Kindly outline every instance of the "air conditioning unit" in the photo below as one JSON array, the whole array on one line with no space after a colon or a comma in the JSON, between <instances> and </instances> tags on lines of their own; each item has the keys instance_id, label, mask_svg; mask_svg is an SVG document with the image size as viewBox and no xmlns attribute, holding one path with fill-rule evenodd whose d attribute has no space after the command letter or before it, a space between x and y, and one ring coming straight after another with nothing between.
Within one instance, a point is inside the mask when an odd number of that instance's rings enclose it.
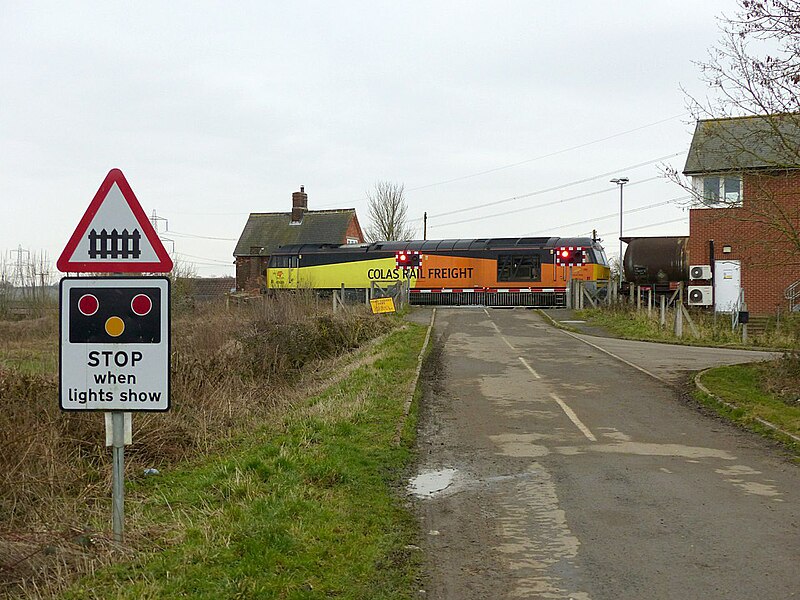
<instances>
[{"instance_id":1,"label":"air conditioning unit","mask_svg":"<svg viewBox=\"0 0 800 600\"><path fill-rule=\"evenodd\" d=\"M689 268L689 280L709 280L712 278L711 265L691 265Z\"/></svg>"},{"instance_id":2,"label":"air conditioning unit","mask_svg":"<svg viewBox=\"0 0 800 600\"><path fill-rule=\"evenodd\" d=\"M712 286L688 286L688 305L693 306L710 306L712 303Z\"/></svg>"}]
</instances>

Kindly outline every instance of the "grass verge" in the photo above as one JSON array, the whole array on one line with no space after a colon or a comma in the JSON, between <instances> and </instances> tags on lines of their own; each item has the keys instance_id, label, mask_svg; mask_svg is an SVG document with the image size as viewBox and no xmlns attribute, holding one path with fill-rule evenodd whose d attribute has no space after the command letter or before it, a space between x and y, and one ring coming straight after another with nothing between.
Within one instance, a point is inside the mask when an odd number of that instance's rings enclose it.
<instances>
[{"instance_id":1,"label":"grass verge","mask_svg":"<svg viewBox=\"0 0 800 600\"><path fill-rule=\"evenodd\" d=\"M412 453L408 443L391 443L403 415L403 403L410 390L425 332L423 327L411 324L390 334L384 342L368 349L377 355L326 390L287 411L278 422L241 437L227 453L211 456L193 466L135 483L127 494L128 526L148 549L135 560L108 567L78 582L64 594L66 598L320 598L408 598L416 595L419 553L415 548L416 524L395 491Z\"/></svg>"},{"instance_id":2,"label":"grass verge","mask_svg":"<svg viewBox=\"0 0 800 600\"><path fill-rule=\"evenodd\" d=\"M769 422L784 432L800 438L800 403L797 398L789 398L765 389L765 381L769 381L768 375L763 372L771 368L768 362L755 364L726 366L711 369L701 374L699 378L700 383L719 399L732 406L721 404L714 398L698 389L694 394L695 398L727 418L747 428L776 439L788 447L797 460L800 456L800 442L764 424L761 420Z\"/></svg>"},{"instance_id":3,"label":"grass verge","mask_svg":"<svg viewBox=\"0 0 800 600\"><path fill-rule=\"evenodd\" d=\"M665 327L660 326L660 317L658 308L652 311L640 310L623 305L610 307L592 308L576 311L577 315L591 325L604 328L615 335L627 339L663 342L677 344L737 348L766 348L789 349L800 347L800 317L794 315L784 316L781 328L773 328L758 335L751 334L746 345L742 343L741 330L731 330L730 316L726 315L714 315L704 312L692 311L692 319L699 334L699 338L694 336L688 322L683 323L683 336L679 338L674 335L674 310L667 310Z\"/></svg>"}]
</instances>

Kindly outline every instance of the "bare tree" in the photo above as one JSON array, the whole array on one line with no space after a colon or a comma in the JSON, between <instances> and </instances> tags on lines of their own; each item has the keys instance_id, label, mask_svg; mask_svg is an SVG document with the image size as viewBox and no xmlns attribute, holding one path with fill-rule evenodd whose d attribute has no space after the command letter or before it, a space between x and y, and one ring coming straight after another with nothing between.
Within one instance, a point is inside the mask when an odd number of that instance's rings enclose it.
<instances>
[{"instance_id":1,"label":"bare tree","mask_svg":"<svg viewBox=\"0 0 800 600\"><path fill-rule=\"evenodd\" d=\"M380 181L375 183L374 187L366 193L368 202L368 209L370 224L365 231L365 235L368 241L397 240L412 240L416 230L408 224L407 206L404 194L404 185L385 181Z\"/></svg>"},{"instance_id":2,"label":"bare tree","mask_svg":"<svg viewBox=\"0 0 800 600\"><path fill-rule=\"evenodd\" d=\"M686 174L710 175L696 178L694 187L677 169L666 168L667 177L691 192L691 206L715 208L714 217L736 223L748 222L752 246L762 246L762 254L779 249L789 249L789 254L783 253L784 262L797 263L800 259L800 204L792 197L791 182L800 166L800 0L737 0L737 10L733 17L723 16L719 19L721 36L716 44L710 48L707 60L696 63L709 92L705 99L686 94L689 110L698 123L687 163ZM731 194L727 193L725 173L730 174ZM713 192L716 182L720 185L718 193ZM735 175L741 182L736 190Z\"/></svg>"},{"instance_id":3,"label":"bare tree","mask_svg":"<svg viewBox=\"0 0 800 600\"><path fill-rule=\"evenodd\" d=\"M793 113L800 111L800 4L797 0L738 0L739 9L734 17L720 17L721 39L710 49L707 61L695 63L701 69L702 80L716 93L707 99L700 101L690 96L690 108L696 118L710 117L715 118L754 115L767 115ZM793 148L795 156L798 148Z\"/></svg>"}]
</instances>

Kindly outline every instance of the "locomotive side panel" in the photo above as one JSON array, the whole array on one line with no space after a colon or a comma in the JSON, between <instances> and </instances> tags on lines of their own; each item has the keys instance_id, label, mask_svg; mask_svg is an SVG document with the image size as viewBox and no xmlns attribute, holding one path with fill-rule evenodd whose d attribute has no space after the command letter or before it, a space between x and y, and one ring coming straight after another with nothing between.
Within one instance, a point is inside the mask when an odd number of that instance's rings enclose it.
<instances>
[{"instance_id":1,"label":"locomotive side panel","mask_svg":"<svg viewBox=\"0 0 800 600\"><path fill-rule=\"evenodd\" d=\"M348 289L367 289L374 283L383 284L408 280L412 294L412 303L433 304L484 304L491 305L558 306L564 304L566 287L570 279L590 281L608 278L609 270L604 261L602 250L593 240L552 238L535 244L503 240L463 240L444 249L430 247L437 242L395 242L355 248L312 245L285 248L271 257L266 273L266 286L271 290L305 288L321 290ZM559 241L583 249L584 264L556 264L556 252ZM397 257L401 252L411 252L421 259L418 267L399 268Z\"/></svg>"}]
</instances>

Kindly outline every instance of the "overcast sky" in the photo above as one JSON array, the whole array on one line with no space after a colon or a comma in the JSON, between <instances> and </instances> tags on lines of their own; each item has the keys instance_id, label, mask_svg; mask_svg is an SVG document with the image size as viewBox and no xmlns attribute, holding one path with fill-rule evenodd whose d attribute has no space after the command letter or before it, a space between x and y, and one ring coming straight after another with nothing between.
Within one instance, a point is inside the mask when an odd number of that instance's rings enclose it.
<instances>
[{"instance_id":1,"label":"overcast sky","mask_svg":"<svg viewBox=\"0 0 800 600\"><path fill-rule=\"evenodd\" d=\"M363 227L369 224L364 193L379 179L405 184L409 212L422 238L422 212L428 211L428 239L600 233L609 255L618 254L619 191L608 179L626 175L624 232L634 235L687 235L688 215L679 200L683 190L660 177L659 165L683 166L693 130L681 87L704 94L694 61L703 60L718 36L716 16L736 10L733 0L505 2L144 2L0 2L0 253L20 248L48 256L54 264L109 169L121 168L148 216L155 211L168 249L203 275L233 275L232 251L250 212L289 211L292 192L305 185L310 209L355 207Z\"/></svg>"}]
</instances>

